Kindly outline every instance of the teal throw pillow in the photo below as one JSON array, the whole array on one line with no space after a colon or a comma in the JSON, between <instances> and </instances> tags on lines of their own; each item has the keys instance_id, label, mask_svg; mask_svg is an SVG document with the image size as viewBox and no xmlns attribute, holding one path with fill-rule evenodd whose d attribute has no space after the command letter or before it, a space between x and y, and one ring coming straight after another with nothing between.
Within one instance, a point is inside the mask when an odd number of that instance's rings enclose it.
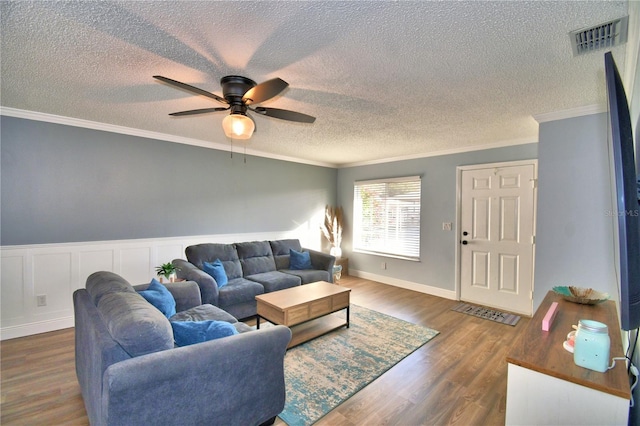
<instances>
[{"instance_id":1,"label":"teal throw pillow","mask_svg":"<svg viewBox=\"0 0 640 426\"><path fill-rule=\"evenodd\" d=\"M228 278L225 271L224 267L220 259L217 259L213 262L203 262L203 270L214 278L218 284L218 288L224 287L228 282Z\"/></svg>"},{"instance_id":2,"label":"teal throw pillow","mask_svg":"<svg viewBox=\"0 0 640 426\"><path fill-rule=\"evenodd\" d=\"M309 252L299 252L290 248L290 270L303 270L312 269L312 266Z\"/></svg>"},{"instance_id":3,"label":"teal throw pillow","mask_svg":"<svg viewBox=\"0 0 640 426\"><path fill-rule=\"evenodd\" d=\"M224 321L207 320L205 321L171 321L174 335L174 340L177 346L186 346L237 334L239 333L232 324Z\"/></svg>"},{"instance_id":4,"label":"teal throw pillow","mask_svg":"<svg viewBox=\"0 0 640 426\"><path fill-rule=\"evenodd\" d=\"M168 318L176 314L176 303L173 296L166 287L153 278L148 288L145 290L139 292L147 301L163 313Z\"/></svg>"}]
</instances>

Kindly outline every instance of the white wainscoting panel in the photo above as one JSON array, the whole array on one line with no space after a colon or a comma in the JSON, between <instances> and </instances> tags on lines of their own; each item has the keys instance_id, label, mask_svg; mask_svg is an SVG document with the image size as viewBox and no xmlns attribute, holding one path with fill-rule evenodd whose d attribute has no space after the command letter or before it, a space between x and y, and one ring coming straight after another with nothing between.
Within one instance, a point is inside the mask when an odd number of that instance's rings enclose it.
<instances>
[{"instance_id":1,"label":"white wainscoting panel","mask_svg":"<svg viewBox=\"0 0 640 426\"><path fill-rule=\"evenodd\" d=\"M120 275L134 285L148 282L156 276L155 267L178 258L185 258L185 248L190 245L208 242L217 243L270 240L288 238L298 238L304 247L319 250L320 246L304 244L310 241L319 241L317 228L309 230L317 235L310 235L302 227L293 231L241 234L231 234L136 240L130 240L15 246L1 246L0 295L0 340L4 340L66 328L74 326L72 294L76 289L84 288L88 275L98 271L111 271ZM46 306L37 306L38 296L46 296Z\"/></svg>"},{"instance_id":2,"label":"white wainscoting panel","mask_svg":"<svg viewBox=\"0 0 640 426\"><path fill-rule=\"evenodd\" d=\"M152 266L151 247L149 246L146 247L132 247L124 248L119 251L119 269L122 276L127 278L132 283L143 283L156 274L149 272L149 267Z\"/></svg>"},{"instance_id":3,"label":"white wainscoting panel","mask_svg":"<svg viewBox=\"0 0 640 426\"><path fill-rule=\"evenodd\" d=\"M111 249L101 249L97 247L92 247L87 250L79 252L79 273L80 277L84 277L84 279L79 279L75 287L76 289L84 287L84 283L90 274L97 271L115 271L115 251Z\"/></svg>"},{"instance_id":4,"label":"white wainscoting panel","mask_svg":"<svg viewBox=\"0 0 640 426\"><path fill-rule=\"evenodd\" d=\"M73 292L72 258L74 253L67 250L50 253L36 253L32 257L33 286L29 286L25 296L29 309L36 320L42 321L69 315L72 308L72 304L67 295ZM47 302L46 306L37 306L36 300L38 295L46 295Z\"/></svg>"},{"instance_id":5,"label":"white wainscoting panel","mask_svg":"<svg viewBox=\"0 0 640 426\"><path fill-rule=\"evenodd\" d=\"M19 322L24 320L24 297L25 267L25 250L16 250L12 253L2 253L1 267L0 271L2 282L1 294L0 292L2 323L6 319L15 322Z\"/></svg>"}]
</instances>

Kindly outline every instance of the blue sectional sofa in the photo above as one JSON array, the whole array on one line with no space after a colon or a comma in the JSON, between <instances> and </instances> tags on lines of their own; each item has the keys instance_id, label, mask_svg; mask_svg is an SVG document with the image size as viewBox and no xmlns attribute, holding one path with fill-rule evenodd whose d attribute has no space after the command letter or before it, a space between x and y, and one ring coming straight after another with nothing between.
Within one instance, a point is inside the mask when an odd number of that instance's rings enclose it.
<instances>
[{"instance_id":1,"label":"blue sectional sofa","mask_svg":"<svg viewBox=\"0 0 640 426\"><path fill-rule=\"evenodd\" d=\"M76 371L86 409L91 425L251 425L271 424L283 409L285 401L284 358L292 332L282 325L255 331L218 307L201 303L200 290L195 282L165 283L173 297L177 313L169 318L140 295L149 285L132 287L125 279L111 272L97 272L87 278L86 288L74 291ZM198 321L202 320L224 321L224 328L234 328L238 334L175 348L172 321Z\"/></svg>"},{"instance_id":2,"label":"blue sectional sofa","mask_svg":"<svg viewBox=\"0 0 640 426\"><path fill-rule=\"evenodd\" d=\"M255 296L261 294L319 281L333 282L333 269L336 257L318 251L302 248L299 239L286 239L282 240L244 242L229 244L210 243L188 246L185 251L187 259L174 259L173 264L178 268L177 277L196 282L200 288L203 302L217 306L240 319L248 318L256 315L256 303ZM218 260L223 264L227 283L221 287L212 275L204 271L205 263L212 263ZM309 254L310 268L292 268L291 256L292 250L298 253Z\"/></svg>"}]
</instances>

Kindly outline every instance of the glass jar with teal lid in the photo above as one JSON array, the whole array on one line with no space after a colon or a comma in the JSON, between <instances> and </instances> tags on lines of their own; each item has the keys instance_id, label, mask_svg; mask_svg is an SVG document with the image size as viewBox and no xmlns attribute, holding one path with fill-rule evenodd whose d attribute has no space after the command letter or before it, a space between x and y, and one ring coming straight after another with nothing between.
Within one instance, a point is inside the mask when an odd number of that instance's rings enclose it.
<instances>
[{"instance_id":1,"label":"glass jar with teal lid","mask_svg":"<svg viewBox=\"0 0 640 426\"><path fill-rule=\"evenodd\" d=\"M579 320L578 327L575 335L574 354L574 362L579 366L600 372L606 372L609 365L610 343L610 339L607 325L597 321L591 320Z\"/></svg>"}]
</instances>

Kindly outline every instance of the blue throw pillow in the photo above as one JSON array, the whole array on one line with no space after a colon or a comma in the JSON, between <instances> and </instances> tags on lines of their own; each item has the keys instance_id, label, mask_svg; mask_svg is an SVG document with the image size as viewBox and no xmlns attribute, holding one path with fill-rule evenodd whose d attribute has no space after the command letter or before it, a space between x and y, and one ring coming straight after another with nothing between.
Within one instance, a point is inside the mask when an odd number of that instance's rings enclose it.
<instances>
[{"instance_id":1,"label":"blue throw pillow","mask_svg":"<svg viewBox=\"0 0 640 426\"><path fill-rule=\"evenodd\" d=\"M214 278L218 284L218 288L224 287L228 282L228 278L225 271L224 267L220 259L215 259L217 260L211 263L209 262L203 262L203 270Z\"/></svg>"},{"instance_id":2,"label":"blue throw pillow","mask_svg":"<svg viewBox=\"0 0 640 426\"><path fill-rule=\"evenodd\" d=\"M168 318L176 314L176 303L173 296L166 287L153 278L148 288L145 290L139 292L147 301L163 313Z\"/></svg>"},{"instance_id":3,"label":"blue throw pillow","mask_svg":"<svg viewBox=\"0 0 640 426\"><path fill-rule=\"evenodd\" d=\"M290 270L303 270L312 269L312 266L309 252L299 252L290 248Z\"/></svg>"},{"instance_id":4,"label":"blue throw pillow","mask_svg":"<svg viewBox=\"0 0 640 426\"><path fill-rule=\"evenodd\" d=\"M205 321L177 321L171 322L174 334L174 340L177 346L186 346L233 335L238 334L238 332L232 324L224 321L207 320Z\"/></svg>"}]
</instances>

